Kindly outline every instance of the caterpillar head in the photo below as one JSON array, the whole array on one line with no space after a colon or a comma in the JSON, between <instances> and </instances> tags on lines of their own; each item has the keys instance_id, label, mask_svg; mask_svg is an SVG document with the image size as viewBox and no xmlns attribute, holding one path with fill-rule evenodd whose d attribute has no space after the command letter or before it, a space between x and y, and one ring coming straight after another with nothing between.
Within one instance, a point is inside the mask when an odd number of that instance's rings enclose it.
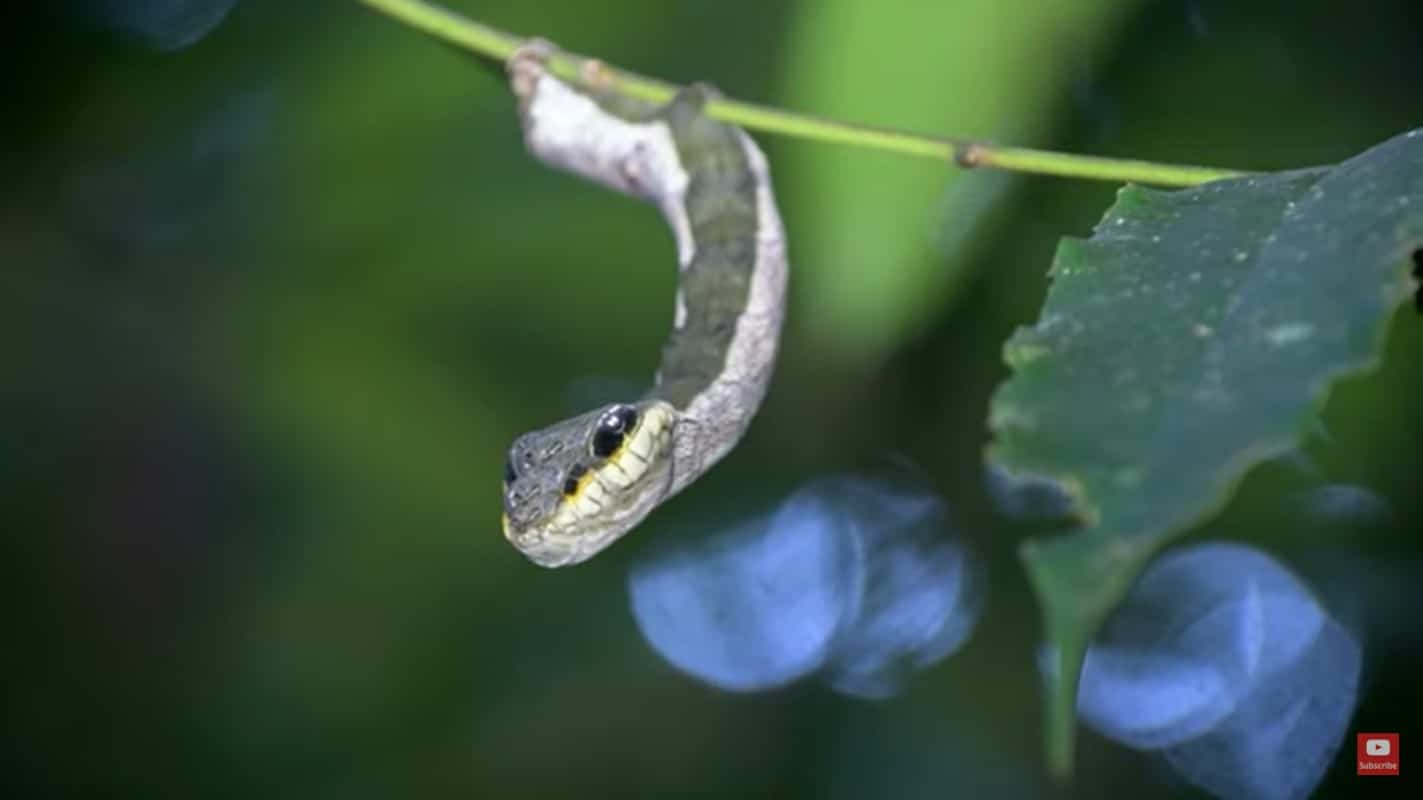
<instances>
[{"instance_id":1,"label":"caterpillar head","mask_svg":"<svg viewBox=\"0 0 1423 800\"><path fill-rule=\"evenodd\" d=\"M659 401L611 404L518 437L511 447L505 468L503 502L503 528L506 539L535 563L550 567L579 563L598 553L638 523L665 497L671 485L673 456L671 442L676 413L669 404Z\"/></svg>"}]
</instances>

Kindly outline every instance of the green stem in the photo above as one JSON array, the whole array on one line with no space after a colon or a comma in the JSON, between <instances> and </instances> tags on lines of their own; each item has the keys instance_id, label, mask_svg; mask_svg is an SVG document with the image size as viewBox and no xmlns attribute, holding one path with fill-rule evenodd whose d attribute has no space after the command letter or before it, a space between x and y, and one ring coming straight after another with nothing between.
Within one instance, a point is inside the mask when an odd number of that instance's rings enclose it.
<instances>
[{"instance_id":1,"label":"green stem","mask_svg":"<svg viewBox=\"0 0 1423 800\"><path fill-rule=\"evenodd\" d=\"M1086 637L1080 632L1058 624L1051 637L1057 648L1054 676L1045 696L1047 761L1049 773L1056 781L1068 781L1074 772L1077 719L1077 701L1082 670L1086 652Z\"/></svg>"},{"instance_id":2,"label":"green stem","mask_svg":"<svg viewBox=\"0 0 1423 800\"><path fill-rule=\"evenodd\" d=\"M1235 171L1210 167L1176 165L1137 160L1103 158L929 136L827 119L721 97L705 106L707 115L745 128L810 140L857 146L944 161L966 168L982 167L1033 174L1170 186L1190 186L1242 174ZM356 0L361 3L413 29L458 48L501 62L507 60L525 40L422 0ZM599 85L634 98L655 102L667 101L676 93L676 85L599 64ZM570 81L580 81L591 59L559 51L547 63L551 72Z\"/></svg>"}]
</instances>

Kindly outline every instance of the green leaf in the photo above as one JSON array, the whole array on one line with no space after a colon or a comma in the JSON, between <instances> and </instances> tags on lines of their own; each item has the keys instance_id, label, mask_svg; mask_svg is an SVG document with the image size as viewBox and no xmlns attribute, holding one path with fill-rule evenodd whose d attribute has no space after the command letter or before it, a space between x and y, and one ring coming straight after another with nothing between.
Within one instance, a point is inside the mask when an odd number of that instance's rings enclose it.
<instances>
[{"instance_id":1,"label":"green leaf","mask_svg":"<svg viewBox=\"0 0 1423 800\"><path fill-rule=\"evenodd\" d=\"M951 3L910 0L819 0L812 9L793 16L785 45L782 103L829 117L954 136L1029 142L1045 137L1069 93L1070 85L1138 4L1137 0L1082 0L1070 3L1043 3L1038 0L961 0ZM940 309L962 275L955 268L958 242L934 241L942 227L958 229L982 215L1005 193L1006 182L881 152L848 153L840 148L795 146L773 154L779 193L792 231L795 292L814 313L795 317L822 350L854 358L879 358Z\"/></svg>"},{"instance_id":2,"label":"green leaf","mask_svg":"<svg viewBox=\"0 0 1423 800\"><path fill-rule=\"evenodd\" d=\"M1011 473L1051 477L1071 495L1082 526L1070 535L1026 542L1021 553L1043 609L1045 629L1058 658L1049 693L1049 763L1059 775L1071 770L1078 672L1087 643L1151 556L1171 539L1220 509L1250 466L1293 449L1335 380L1375 366L1392 311L1414 291L1409 256L1423 245L1423 131L1412 131L1333 167L1226 180L1172 193L1127 186L1088 240L1063 240L1055 257L1050 291L1038 323L1015 333L1005 346L1005 359L1015 372L991 401L990 426L996 437L987 458Z\"/></svg>"}]
</instances>

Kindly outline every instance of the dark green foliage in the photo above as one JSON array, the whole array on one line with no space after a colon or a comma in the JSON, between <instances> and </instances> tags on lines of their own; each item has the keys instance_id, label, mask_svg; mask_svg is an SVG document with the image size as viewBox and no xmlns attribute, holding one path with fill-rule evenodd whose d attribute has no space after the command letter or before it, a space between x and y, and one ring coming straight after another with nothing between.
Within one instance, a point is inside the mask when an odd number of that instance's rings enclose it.
<instances>
[{"instance_id":1,"label":"dark green foliage","mask_svg":"<svg viewBox=\"0 0 1423 800\"><path fill-rule=\"evenodd\" d=\"M1082 649L1151 556L1167 542L1221 508L1251 465L1295 449L1335 379L1376 365L1390 313L1411 294L1411 255L1423 240L1423 132L1414 130L1333 167L1227 180L1173 193L1126 187L1088 240L1063 240L1052 268L1053 283L1038 323L1012 336L1003 354L1016 373L994 396L989 421L996 437L988 458L1007 470L1056 478L1074 498L1081 527L1069 536L1028 542L1021 550L1061 659L1054 706L1059 714L1054 751L1060 768L1066 768L1070 715Z\"/></svg>"}]
</instances>

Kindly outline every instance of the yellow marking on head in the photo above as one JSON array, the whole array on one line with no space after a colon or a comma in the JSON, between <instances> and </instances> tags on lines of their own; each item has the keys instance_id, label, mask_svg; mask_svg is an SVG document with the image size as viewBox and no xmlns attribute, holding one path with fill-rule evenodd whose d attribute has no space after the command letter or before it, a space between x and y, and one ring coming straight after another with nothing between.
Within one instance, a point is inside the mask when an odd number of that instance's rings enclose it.
<instances>
[{"instance_id":1,"label":"yellow marking on head","mask_svg":"<svg viewBox=\"0 0 1423 800\"><path fill-rule=\"evenodd\" d=\"M610 457L609 462L598 468L588 470L578 478L573 492L564 494L562 499L565 504L576 505L591 497L596 501L606 497L608 493L606 488L598 479L599 475L610 466L612 458L616 458L621 451L621 448ZM632 479L626 483L615 487L621 489L632 484Z\"/></svg>"},{"instance_id":2,"label":"yellow marking on head","mask_svg":"<svg viewBox=\"0 0 1423 800\"><path fill-rule=\"evenodd\" d=\"M564 495L570 500L574 499L581 495L587 485L593 478L594 474L594 470L588 470L581 476L577 480L575 491L570 494Z\"/></svg>"},{"instance_id":3,"label":"yellow marking on head","mask_svg":"<svg viewBox=\"0 0 1423 800\"><path fill-rule=\"evenodd\" d=\"M608 483L617 489L624 489L634 484L635 478L624 469L621 464L615 461L609 461L599 471L599 475L607 479Z\"/></svg>"},{"instance_id":4,"label":"yellow marking on head","mask_svg":"<svg viewBox=\"0 0 1423 800\"><path fill-rule=\"evenodd\" d=\"M595 517L607 511L610 505L617 507L619 495L635 484L652 469L652 459L662 449L671 421L668 411L655 406L641 415L636 426L624 436L619 446L596 467L588 469L577 478L572 492L563 494L553 522L556 527L580 523L588 517Z\"/></svg>"},{"instance_id":5,"label":"yellow marking on head","mask_svg":"<svg viewBox=\"0 0 1423 800\"><path fill-rule=\"evenodd\" d=\"M599 509L605 500L614 492L630 488L650 470L650 459L658 448L657 441L667 427L665 417L654 409L643 415L634 429L626 434L616 450L607 456L598 467L590 469L577 479L575 490L564 495L564 501L575 506L587 504Z\"/></svg>"}]
</instances>

